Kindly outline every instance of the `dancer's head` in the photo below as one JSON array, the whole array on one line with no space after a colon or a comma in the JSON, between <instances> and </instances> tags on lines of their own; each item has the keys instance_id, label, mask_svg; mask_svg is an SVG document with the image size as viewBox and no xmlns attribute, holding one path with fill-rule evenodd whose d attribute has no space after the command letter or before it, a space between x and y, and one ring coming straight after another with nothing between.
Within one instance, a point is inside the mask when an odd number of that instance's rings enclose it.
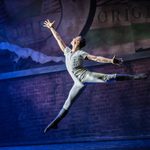
<instances>
[{"instance_id":1,"label":"dancer's head","mask_svg":"<svg viewBox=\"0 0 150 150\"><path fill-rule=\"evenodd\" d=\"M72 47L75 47L76 49L80 49L84 47L86 45L86 41L82 36L78 36L74 38L73 39L71 42Z\"/></svg>"}]
</instances>

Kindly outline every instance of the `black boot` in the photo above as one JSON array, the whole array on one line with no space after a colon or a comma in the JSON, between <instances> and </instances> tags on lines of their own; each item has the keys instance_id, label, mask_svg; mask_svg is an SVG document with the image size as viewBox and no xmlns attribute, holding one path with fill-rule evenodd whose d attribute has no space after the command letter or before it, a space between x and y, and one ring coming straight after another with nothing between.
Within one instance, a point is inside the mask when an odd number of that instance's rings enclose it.
<instances>
[{"instance_id":1,"label":"black boot","mask_svg":"<svg viewBox=\"0 0 150 150\"><path fill-rule=\"evenodd\" d=\"M119 81L130 80L134 80L147 79L148 77L149 76L145 73L141 73L139 74L134 75L124 74L117 74L116 76L116 80Z\"/></svg>"},{"instance_id":2,"label":"black boot","mask_svg":"<svg viewBox=\"0 0 150 150\"><path fill-rule=\"evenodd\" d=\"M146 73L139 73L141 74L134 75L134 80L147 79L148 78L148 74Z\"/></svg>"},{"instance_id":3,"label":"black boot","mask_svg":"<svg viewBox=\"0 0 150 150\"><path fill-rule=\"evenodd\" d=\"M44 129L44 133L45 133L49 130L52 129L56 129L59 122L65 117L68 112L69 111L63 108L61 110L54 120Z\"/></svg>"}]
</instances>

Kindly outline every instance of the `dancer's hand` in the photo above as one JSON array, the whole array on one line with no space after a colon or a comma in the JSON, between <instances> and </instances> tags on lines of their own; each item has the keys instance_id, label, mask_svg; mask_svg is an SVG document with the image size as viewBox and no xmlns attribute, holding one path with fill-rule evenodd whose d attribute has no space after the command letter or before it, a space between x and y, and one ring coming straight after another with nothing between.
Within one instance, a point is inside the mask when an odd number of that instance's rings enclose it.
<instances>
[{"instance_id":1,"label":"dancer's hand","mask_svg":"<svg viewBox=\"0 0 150 150\"><path fill-rule=\"evenodd\" d=\"M116 58L115 54L114 57L112 59L112 63L117 65L121 65L123 63L123 59L121 58Z\"/></svg>"},{"instance_id":2,"label":"dancer's hand","mask_svg":"<svg viewBox=\"0 0 150 150\"><path fill-rule=\"evenodd\" d=\"M50 29L51 28L52 28L55 22L56 21L50 22L50 20L48 19L45 21L44 22L43 27L46 27Z\"/></svg>"}]
</instances>

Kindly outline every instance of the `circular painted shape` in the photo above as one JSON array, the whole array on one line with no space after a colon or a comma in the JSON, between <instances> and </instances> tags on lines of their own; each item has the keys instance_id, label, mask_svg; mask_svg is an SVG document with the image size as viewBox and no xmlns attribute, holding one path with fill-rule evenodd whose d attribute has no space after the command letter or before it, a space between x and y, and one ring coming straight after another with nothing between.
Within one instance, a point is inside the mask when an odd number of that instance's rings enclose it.
<instances>
[{"instance_id":1,"label":"circular painted shape","mask_svg":"<svg viewBox=\"0 0 150 150\"><path fill-rule=\"evenodd\" d=\"M57 31L58 32L59 32L66 44L69 44L71 40L73 37L79 35L82 31L82 35L86 33L90 26L89 26L92 21L92 17L95 17L90 15L91 9L91 2L92 0L79 0L81 1L73 0L66 1L60 0L24 0L20 1L16 0L12 1L13 0L6 0L5 2L5 6L6 10L10 17L9 20L9 24L6 24L3 29L5 34L5 38L4 36L3 39L15 44L26 47L30 47L37 50L47 54L55 54L58 52L58 48L57 44L50 31L42 26L45 19L50 19L51 21L55 20L55 27ZM95 3L93 0L92 5L94 3ZM88 17L90 16L90 20ZM51 53L50 51L51 48Z\"/></svg>"}]
</instances>

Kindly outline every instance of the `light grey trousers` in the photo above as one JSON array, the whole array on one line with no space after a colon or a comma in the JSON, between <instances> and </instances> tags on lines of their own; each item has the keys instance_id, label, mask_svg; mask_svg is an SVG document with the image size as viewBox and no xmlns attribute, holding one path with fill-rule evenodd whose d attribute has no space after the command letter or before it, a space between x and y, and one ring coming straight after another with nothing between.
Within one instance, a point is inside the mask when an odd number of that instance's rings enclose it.
<instances>
[{"instance_id":1,"label":"light grey trousers","mask_svg":"<svg viewBox=\"0 0 150 150\"><path fill-rule=\"evenodd\" d=\"M105 74L93 72L88 72L85 76L81 81L83 83L107 83L111 82L116 81L116 74ZM74 101L76 97L84 87L84 85L80 85L75 83L74 84L69 93L68 97L63 106L64 109L67 110L70 108Z\"/></svg>"}]
</instances>

